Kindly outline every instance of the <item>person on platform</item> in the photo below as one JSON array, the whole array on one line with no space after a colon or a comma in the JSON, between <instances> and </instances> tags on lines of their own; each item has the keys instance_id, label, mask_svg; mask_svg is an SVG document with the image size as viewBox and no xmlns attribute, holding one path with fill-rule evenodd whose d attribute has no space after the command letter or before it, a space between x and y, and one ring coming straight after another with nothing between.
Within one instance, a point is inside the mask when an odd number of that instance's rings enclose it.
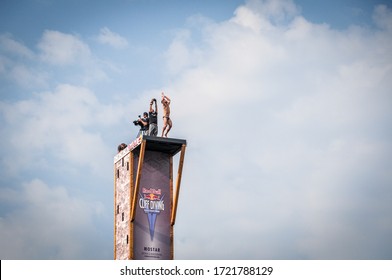
<instances>
[{"instance_id":1,"label":"person on platform","mask_svg":"<svg viewBox=\"0 0 392 280\"><path fill-rule=\"evenodd\" d=\"M161 102L163 106L163 122L162 137L167 137L168 134L172 127L172 122L170 118L170 105L171 101L169 97L167 96L162 92L162 97Z\"/></svg>"},{"instance_id":2,"label":"person on platform","mask_svg":"<svg viewBox=\"0 0 392 280\"><path fill-rule=\"evenodd\" d=\"M157 136L158 132L158 126L157 121L158 123L157 114L158 114L157 107L157 102L155 98L153 98L150 103L149 114L149 135L152 136ZM153 109L153 103L155 103L155 109Z\"/></svg>"},{"instance_id":3,"label":"person on platform","mask_svg":"<svg viewBox=\"0 0 392 280\"><path fill-rule=\"evenodd\" d=\"M137 138L138 137L141 135L148 135L149 129L149 122L148 113L146 112L144 112L142 117L139 116L139 119L135 122L137 123L135 124L140 126L139 134L138 132Z\"/></svg>"},{"instance_id":4,"label":"person on platform","mask_svg":"<svg viewBox=\"0 0 392 280\"><path fill-rule=\"evenodd\" d=\"M127 146L125 143L120 143L122 144L118 145L118 152L119 152L125 149Z\"/></svg>"}]
</instances>

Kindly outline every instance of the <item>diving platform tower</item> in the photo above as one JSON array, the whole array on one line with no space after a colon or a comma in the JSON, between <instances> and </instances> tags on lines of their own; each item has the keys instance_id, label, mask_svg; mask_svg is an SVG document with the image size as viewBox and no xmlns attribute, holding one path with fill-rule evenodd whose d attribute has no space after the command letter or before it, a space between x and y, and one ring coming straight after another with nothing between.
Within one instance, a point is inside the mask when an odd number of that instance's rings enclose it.
<instances>
[{"instance_id":1,"label":"diving platform tower","mask_svg":"<svg viewBox=\"0 0 392 280\"><path fill-rule=\"evenodd\" d=\"M173 244L175 223L186 147L186 140L141 135L114 157L114 260L174 260L174 248ZM175 187L173 180L173 157L180 152Z\"/></svg>"}]
</instances>

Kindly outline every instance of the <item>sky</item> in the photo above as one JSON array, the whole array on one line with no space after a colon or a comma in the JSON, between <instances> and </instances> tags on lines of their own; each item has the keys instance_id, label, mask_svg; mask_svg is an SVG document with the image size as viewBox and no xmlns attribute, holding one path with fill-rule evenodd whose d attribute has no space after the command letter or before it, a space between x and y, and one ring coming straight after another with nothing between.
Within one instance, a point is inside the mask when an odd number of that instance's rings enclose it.
<instances>
[{"instance_id":1,"label":"sky","mask_svg":"<svg viewBox=\"0 0 392 280\"><path fill-rule=\"evenodd\" d=\"M168 1L145 0L91 1L87 0L0 0L0 259L113 259L113 160L119 143L130 143L138 132L131 122L148 107L151 98L159 98L163 90L171 99L173 127L168 136L188 140L174 235L175 259L392 259L392 7L389 1L335 0L331 1L287 0Z\"/></svg>"}]
</instances>

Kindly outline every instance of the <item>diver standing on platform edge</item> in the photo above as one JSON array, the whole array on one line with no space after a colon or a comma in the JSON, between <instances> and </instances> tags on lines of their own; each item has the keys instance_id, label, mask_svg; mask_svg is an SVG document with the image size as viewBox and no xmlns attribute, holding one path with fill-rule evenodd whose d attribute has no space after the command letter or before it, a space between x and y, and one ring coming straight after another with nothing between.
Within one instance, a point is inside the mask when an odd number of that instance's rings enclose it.
<instances>
[{"instance_id":1,"label":"diver standing on platform edge","mask_svg":"<svg viewBox=\"0 0 392 280\"><path fill-rule=\"evenodd\" d=\"M170 118L170 105L171 101L169 97L167 96L162 92L162 97L161 102L163 106L163 122L162 137L167 137L168 134L172 127L172 122Z\"/></svg>"}]
</instances>

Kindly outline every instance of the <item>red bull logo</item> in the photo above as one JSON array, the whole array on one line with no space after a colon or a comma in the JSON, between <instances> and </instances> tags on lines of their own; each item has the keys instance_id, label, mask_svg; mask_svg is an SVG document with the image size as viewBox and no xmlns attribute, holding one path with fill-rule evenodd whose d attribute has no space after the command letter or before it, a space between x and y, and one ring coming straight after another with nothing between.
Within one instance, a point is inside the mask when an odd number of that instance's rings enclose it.
<instances>
[{"instance_id":1,"label":"red bull logo","mask_svg":"<svg viewBox=\"0 0 392 280\"><path fill-rule=\"evenodd\" d=\"M164 195L162 195L161 189L157 189L149 188L151 189L142 188L142 193L139 193L139 207L143 209L147 216L149 223L151 241L154 237L155 227L155 223L157 216L162 210L163 212L165 208L164 201Z\"/></svg>"}]
</instances>

